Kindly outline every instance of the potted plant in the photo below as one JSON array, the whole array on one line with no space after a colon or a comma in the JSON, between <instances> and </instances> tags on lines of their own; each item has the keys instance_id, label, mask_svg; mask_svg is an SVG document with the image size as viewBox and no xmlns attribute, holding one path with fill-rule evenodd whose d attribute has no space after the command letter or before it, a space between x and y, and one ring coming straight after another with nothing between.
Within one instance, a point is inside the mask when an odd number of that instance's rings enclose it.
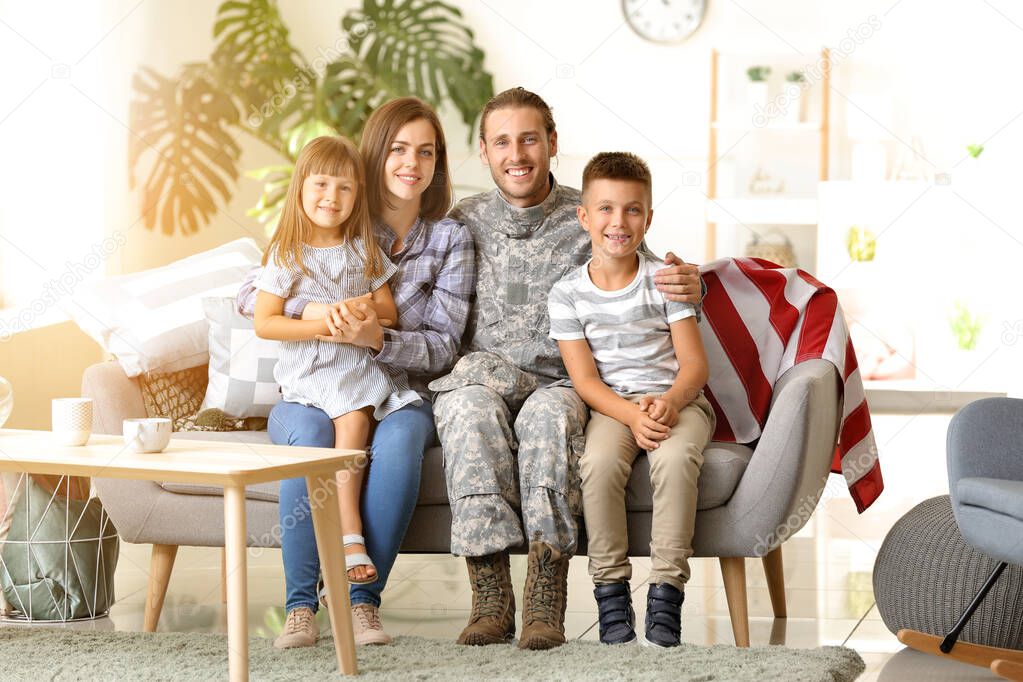
<instances>
[{"instance_id":1,"label":"potted plant","mask_svg":"<svg viewBox=\"0 0 1023 682\"><path fill-rule=\"evenodd\" d=\"M771 72L771 67L763 65L755 65L748 68L746 72L749 81L747 85L747 102L749 107L750 115L759 118L763 118L767 107L769 90L767 79Z\"/></svg>"},{"instance_id":2,"label":"potted plant","mask_svg":"<svg viewBox=\"0 0 1023 682\"><path fill-rule=\"evenodd\" d=\"M985 322L984 316L974 313L964 301L955 301L952 310L946 318L955 343L956 350L945 354L940 372L949 386L960 386L969 380L983 381L984 373L980 371L984 364L983 353L977 350Z\"/></svg>"},{"instance_id":3,"label":"potted plant","mask_svg":"<svg viewBox=\"0 0 1023 682\"><path fill-rule=\"evenodd\" d=\"M877 238L873 231L865 227L854 225L849 228L846 237L846 247L850 260L855 263L869 262L874 260L876 252L877 242Z\"/></svg>"},{"instance_id":4,"label":"potted plant","mask_svg":"<svg viewBox=\"0 0 1023 682\"><path fill-rule=\"evenodd\" d=\"M807 86L805 75L800 71L791 71L786 76L784 117L791 123L797 123L806 119L806 97L804 96Z\"/></svg>"},{"instance_id":5,"label":"potted plant","mask_svg":"<svg viewBox=\"0 0 1023 682\"><path fill-rule=\"evenodd\" d=\"M983 327L983 318L973 314L967 305L960 301L956 301L954 305L954 312L949 317L950 328L956 340L957 347L963 351L972 351L976 349L978 339Z\"/></svg>"},{"instance_id":6,"label":"potted plant","mask_svg":"<svg viewBox=\"0 0 1023 682\"><path fill-rule=\"evenodd\" d=\"M296 156L307 141L319 135L340 133L357 141L368 116L379 105L394 97L416 95L436 107L450 107L469 128L468 137L483 105L493 94L492 75L483 68L484 54L457 8L440 0L366 0L340 17L341 32L333 45L320 46L316 55L305 55L294 45L276 0L226 0L219 5L212 29L214 49L207 61L183 65L175 75L167 76L145 66L133 77L130 116L129 164L132 189L139 185L145 227L169 234L194 234L231 200L239 177L242 147L235 139L242 134L269 147L281 156L281 162L245 174L265 183L263 195L250 213L265 225L268 235L275 228Z\"/></svg>"}]
</instances>

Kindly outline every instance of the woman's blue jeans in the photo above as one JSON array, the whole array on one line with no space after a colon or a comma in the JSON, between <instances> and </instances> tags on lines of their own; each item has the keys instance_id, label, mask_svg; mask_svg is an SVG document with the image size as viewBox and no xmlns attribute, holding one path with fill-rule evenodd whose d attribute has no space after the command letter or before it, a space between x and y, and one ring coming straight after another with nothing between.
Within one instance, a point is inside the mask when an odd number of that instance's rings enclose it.
<instances>
[{"instance_id":1,"label":"woman's blue jeans","mask_svg":"<svg viewBox=\"0 0 1023 682\"><path fill-rule=\"evenodd\" d=\"M377 425L372 441L370 465L361 499L362 519L367 552L376 566L378 577L372 584L351 586L350 596L352 604L366 603L377 606L417 502L424 451L435 442L435 428L431 403L425 400L420 406L407 406L390 414ZM286 608L288 612L302 606L318 611L318 594L319 562L305 478L282 480L280 488L280 506L281 541L286 587ZM335 438L334 424L321 409L282 401L272 409L267 428L274 444L334 448Z\"/></svg>"}]
</instances>

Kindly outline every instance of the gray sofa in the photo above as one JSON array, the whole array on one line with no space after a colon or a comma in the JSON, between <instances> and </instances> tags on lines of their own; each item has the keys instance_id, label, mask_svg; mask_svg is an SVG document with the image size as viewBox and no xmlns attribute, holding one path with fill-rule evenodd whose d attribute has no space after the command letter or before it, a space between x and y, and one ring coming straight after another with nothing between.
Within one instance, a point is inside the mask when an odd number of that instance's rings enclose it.
<instances>
[{"instance_id":1,"label":"gray sofa","mask_svg":"<svg viewBox=\"0 0 1023 682\"><path fill-rule=\"evenodd\" d=\"M823 491L833 456L842 409L839 376L833 365L821 359L798 364L777 381L769 417L759 441L745 446L713 442L705 452L705 462L700 478L694 549L697 557L719 557L736 644L749 646L744 557L763 557L775 617L786 617L781 544L802 527ZM154 482L96 479L96 490L125 542L153 544L152 566L144 629L155 631L178 546L224 546L223 501L218 490L158 484ZM449 551L450 514L439 446L426 452L418 504L402 546L403 553L445 553ZM91 365L83 375L82 396L94 399L94 432L120 434L122 419L147 416L138 382L127 377L115 361ZM631 555L641 556L649 554L651 499L647 460L639 457L629 483L626 500ZM250 488L247 505L249 546L278 547L277 483ZM237 432L229 433L178 433L175 438L214 438L268 442L267 432ZM582 528L579 554L585 553L585 532Z\"/></svg>"}]
</instances>

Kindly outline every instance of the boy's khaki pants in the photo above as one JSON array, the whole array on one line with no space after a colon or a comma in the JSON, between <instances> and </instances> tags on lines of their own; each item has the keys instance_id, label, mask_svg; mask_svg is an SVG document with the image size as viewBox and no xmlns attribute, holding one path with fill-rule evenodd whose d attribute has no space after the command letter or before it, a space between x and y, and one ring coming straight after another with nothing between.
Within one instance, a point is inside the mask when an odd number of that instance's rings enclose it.
<instances>
[{"instance_id":1,"label":"boy's khaki pants","mask_svg":"<svg viewBox=\"0 0 1023 682\"><path fill-rule=\"evenodd\" d=\"M682 591L690 576L688 560L691 555L698 490L697 483L703 461L703 451L714 432L716 421L712 407L702 393L682 409L669 437L648 454L653 492L651 535L651 570L649 584L668 583ZM632 570L627 554L628 546L625 501L625 489L639 448L629 427L601 413L591 411L584 454L580 461L584 512L588 542L589 572L596 584L622 582L631 578ZM644 395L624 396L632 402L638 402Z\"/></svg>"}]
</instances>

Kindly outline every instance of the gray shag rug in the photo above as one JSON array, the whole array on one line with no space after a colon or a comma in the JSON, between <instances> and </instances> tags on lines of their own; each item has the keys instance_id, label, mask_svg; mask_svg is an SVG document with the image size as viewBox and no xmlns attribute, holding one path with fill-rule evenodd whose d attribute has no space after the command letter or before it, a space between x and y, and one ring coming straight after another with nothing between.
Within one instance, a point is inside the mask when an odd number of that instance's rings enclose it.
<instances>
[{"instance_id":1,"label":"gray shag rug","mask_svg":"<svg viewBox=\"0 0 1023 682\"><path fill-rule=\"evenodd\" d=\"M864 671L864 663L855 651L840 646L805 650L773 646L743 649L725 645L710 646L685 645L666 651L634 645L610 647L594 642L573 641L557 649L541 652L520 651L512 645L465 647L446 641L401 635L392 646L358 648L360 679L373 680L518 680L616 680L621 679L685 681L782 680L834 682L854 680ZM0 628L0 656L3 680L76 680L87 679L198 680L227 679L227 644L225 635L198 633L97 632L35 627L31 628ZM319 679L338 672L331 639L324 636L316 647L283 651L274 650L269 639L250 640L250 677L255 680Z\"/></svg>"}]
</instances>

